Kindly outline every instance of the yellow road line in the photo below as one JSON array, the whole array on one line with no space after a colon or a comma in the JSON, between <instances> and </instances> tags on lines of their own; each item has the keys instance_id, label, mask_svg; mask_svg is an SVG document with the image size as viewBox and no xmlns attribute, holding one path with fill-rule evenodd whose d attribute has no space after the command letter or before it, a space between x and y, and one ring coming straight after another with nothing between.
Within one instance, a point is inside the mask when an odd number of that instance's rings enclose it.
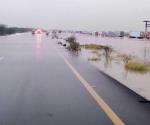
<instances>
[{"instance_id":1,"label":"yellow road line","mask_svg":"<svg viewBox=\"0 0 150 125\"><path fill-rule=\"evenodd\" d=\"M59 53L59 54L63 59L67 65L72 71L84 86L86 89L91 95L102 109L111 120L114 124L115 125L125 125L125 124L117 115L104 100L99 96L96 92L90 85L77 71L69 62L66 58Z\"/></svg>"}]
</instances>

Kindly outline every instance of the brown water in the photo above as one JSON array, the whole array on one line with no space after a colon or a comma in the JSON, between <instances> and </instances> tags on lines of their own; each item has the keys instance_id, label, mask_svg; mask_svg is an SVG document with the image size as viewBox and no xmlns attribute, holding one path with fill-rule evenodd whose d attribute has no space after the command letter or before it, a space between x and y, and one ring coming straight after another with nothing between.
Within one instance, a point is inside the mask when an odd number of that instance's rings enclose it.
<instances>
[{"instance_id":1,"label":"brown water","mask_svg":"<svg viewBox=\"0 0 150 125\"><path fill-rule=\"evenodd\" d=\"M150 72L143 73L127 71L125 68L124 63L122 61L114 59L106 59L105 55L100 57L101 60L99 61L90 61L91 64L95 66L102 71L111 77L115 79L121 83L137 93L147 99L150 100ZM89 58L97 56L90 50L87 50L83 49L80 55L80 59L81 58L85 60L88 60Z\"/></svg>"},{"instance_id":2,"label":"brown water","mask_svg":"<svg viewBox=\"0 0 150 125\"><path fill-rule=\"evenodd\" d=\"M112 60L107 59L104 55L99 58L102 60L98 61L90 61L92 65L93 65L111 77L115 79L125 86L129 88L138 94L147 99L150 100L150 72L143 73L127 71L124 64L121 60L111 59ZM128 54L134 56L135 56L140 59L146 61L150 61L150 41L146 40L132 39L126 38L120 39L122 38L114 38L98 37L87 35L73 34L74 35L76 36L77 40L80 44L89 44L93 43L110 46L118 53L124 54ZM95 54L90 50L88 50L82 49L81 54L79 54L79 58L83 59L88 61L89 58L94 57L95 57ZM72 34L62 34L62 38L63 36L64 38L69 36L72 35Z\"/></svg>"},{"instance_id":3,"label":"brown water","mask_svg":"<svg viewBox=\"0 0 150 125\"><path fill-rule=\"evenodd\" d=\"M136 39L122 38L114 38L102 37L98 37L86 35L79 35L77 34L76 36L78 41L81 44L94 43L98 44L111 46L113 49L121 53L125 54L129 54L133 56L135 56L143 60L143 59L149 61L150 61L150 40L145 41L145 40Z\"/></svg>"}]
</instances>

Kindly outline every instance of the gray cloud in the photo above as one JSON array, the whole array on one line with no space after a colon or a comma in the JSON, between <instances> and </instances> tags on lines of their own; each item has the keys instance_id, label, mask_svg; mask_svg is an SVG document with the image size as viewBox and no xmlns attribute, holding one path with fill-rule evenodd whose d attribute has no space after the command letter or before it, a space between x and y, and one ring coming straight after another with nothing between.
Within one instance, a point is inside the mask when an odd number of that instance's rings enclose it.
<instances>
[{"instance_id":1,"label":"gray cloud","mask_svg":"<svg viewBox=\"0 0 150 125\"><path fill-rule=\"evenodd\" d=\"M142 30L144 27L142 20L146 19L150 19L150 6L149 8L150 1L148 0L10 0L1 0L0 9L0 23L7 24L10 26L14 26L37 27L43 27L48 29L49 28L54 29L52 28L65 29L98 30Z\"/></svg>"}]
</instances>

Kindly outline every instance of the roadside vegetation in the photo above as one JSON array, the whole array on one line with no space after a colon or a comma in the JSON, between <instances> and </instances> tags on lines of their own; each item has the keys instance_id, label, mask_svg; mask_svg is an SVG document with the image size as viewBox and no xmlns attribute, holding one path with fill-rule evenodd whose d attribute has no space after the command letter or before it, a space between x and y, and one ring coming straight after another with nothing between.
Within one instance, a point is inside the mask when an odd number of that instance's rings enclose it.
<instances>
[{"instance_id":1,"label":"roadside vegetation","mask_svg":"<svg viewBox=\"0 0 150 125\"><path fill-rule=\"evenodd\" d=\"M105 48L103 47L105 46L94 44L83 44L85 45L80 45L80 47L87 49L96 50Z\"/></svg>"},{"instance_id":2,"label":"roadside vegetation","mask_svg":"<svg viewBox=\"0 0 150 125\"><path fill-rule=\"evenodd\" d=\"M100 61L101 59L102 54L105 58L107 63L108 62L111 62L109 61L111 57L111 52L112 54L113 50L111 47L97 44L83 44L85 45L80 45L80 47L88 50L93 50L91 51L94 55L94 57L90 58L88 58L88 61Z\"/></svg>"},{"instance_id":3,"label":"roadside vegetation","mask_svg":"<svg viewBox=\"0 0 150 125\"><path fill-rule=\"evenodd\" d=\"M102 60L98 57L92 57L87 59L89 60L87 61L98 61Z\"/></svg>"},{"instance_id":4,"label":"roadside vegetation","mask_svg":"<svg viewBox=\"0 0 150 125\"><path fill-rule=\"evenodd\" d=\"M94 54L99 57L101 57L102 53L101 55L100 51L96 50L91 51L92 53L93 54Z\"/></svg>"},{"instance_id":5,"label":"roadside vegetation","mask_svg":"<svg viewBox=\"0 0 150 125\"><path fill-rule=\"evenodd\" d=\"M77 39L73 36L69 37L66 39L66 43L67 41L69 44L70 45L66 48L71 51L78 52L80 49L81 51L80 44L75 40Z\"/></svg>"},{"instance_id":6,"label":"roadside vegetation","mask_svg":"<svg viewBox=\"0 0 150 125\"><path fill-rule=\"evenodd\" d=\"M78 51L82 49L80 48L89 49L87 50L92 50L91 53L95 55L94 56L90 58L88 58L88 61L100 61L101 59L102 54L103 56L104 56L107 63L110 62L111 58L112 58L112 54L113 50L111 47L107 46L100 45L96 44L87 44L81 45L77 42L75 37L73 36L69 37L65 40L69 43L69 46L67 48L72 51ZM125 69L132 71L141 72L146 72L150 70L149 65L146 64L142 62L138 61L135 60L135 57L134 57L130 55L123 54L119 54L118 57L118 59L119 57L121 62L121 59L124 63ZM103 54L102 53L103 51Z\"/></svg>"},{"instance_id":7,"label":"roadside vegetation","mask_svg":"<svg viewBox=\"0 0 150 125\"><path fill-rule=\"evenodd\" d=\"M96 54L100 53L96 50L90 51L94 54Z\"/></svg>"},{"instance_id":8,"label":"roadside vegetation","mask_svg":"<svg viewBox=\"0 0 150 125\"><path fill-rule=\"evenodd\" d=\"M137 59L137 58L131 55L124 54L120 54L119 53L118 58L122 59L120 61L122 60L124 63L125 70L126 69L132 71L139 72L140 73L144 73L150 70L150 69L149 65L142 61Z\"/></svg>"},{"instance_id":9,"label":"roadside vegetation","mask_svg":"<svg viewBox=\"0 0 150 125\"><path fill-rule=\"evenodd\" d=\"M136 60L132 61L134 60L130 61L129 62L125 64L125 68L128 70L141 72L145 72L149 71L149 66L146 64L139 61L134 61Z\"/></svg>"},{"instance_id":10,"label":"roadside vegetation","mask_svg":"<svg viewBox=\"0 0 150 125\"><path fill-rule=\"evenodd\" d=\"M115 57L112 56L116 55L115 51L113 51L113 49L111 47L105 46L94 44L84 44L86 45L81 45L81 47L87 49L92 50L91 53L95 55L92 56L94 57L88 58L88 61L100 61L102 56L106 57L105 58L105 62L106 60L105 64L112 62L111 61L111 59L116 58L114 59L118 58L120 60L118 60L119 62L123 61L125 69L132 71L138 72L140 73L144 73L150 70L150 66L143 62L135 59L137 58L135 57L130 55L124 54L117 54L117 56Z\"/></svg>"},{"instance_id":11,"label":"roadside vegetation","mask_svg":"<svg viewBox=\"0 0 150 125\"><path fill-rule=\"evenodd\" d=\"M122 62L123 61L125 65L129 63L129 61L133 60L135 58L133 56L125 54L119 54L118 57L121 58Z\"/></svg>"}]
</instances>

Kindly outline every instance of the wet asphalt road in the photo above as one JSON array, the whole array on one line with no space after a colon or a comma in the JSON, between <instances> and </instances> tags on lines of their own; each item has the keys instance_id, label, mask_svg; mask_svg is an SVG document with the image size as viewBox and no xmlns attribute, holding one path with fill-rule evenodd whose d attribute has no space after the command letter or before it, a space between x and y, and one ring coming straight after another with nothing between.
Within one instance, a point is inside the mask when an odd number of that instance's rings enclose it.
<instances>
[{"instance_id":1,"label":"wet asphalt road","mask_svg":"<svg viewBox=\"0 0 150 125\"><path fill-rule=\"evenodd\" d=\"M60 56L57 52L57 50L62 53L77 70L88 82L90 82L96 91L107 103L118 116L123 120L125 124L130 125L150 125L150 103L140 103L141 98L121 85L116 81L111 79L103 74L84 60L74 56L70 56L66 53L62 47L56 45L56 41L44 36L41 39L31 35L32 34L23 34L23 35L0 37L0 125L113 125L112 121L111 121L84 87L68 67Z\"/></svg>"}]
</instances>

